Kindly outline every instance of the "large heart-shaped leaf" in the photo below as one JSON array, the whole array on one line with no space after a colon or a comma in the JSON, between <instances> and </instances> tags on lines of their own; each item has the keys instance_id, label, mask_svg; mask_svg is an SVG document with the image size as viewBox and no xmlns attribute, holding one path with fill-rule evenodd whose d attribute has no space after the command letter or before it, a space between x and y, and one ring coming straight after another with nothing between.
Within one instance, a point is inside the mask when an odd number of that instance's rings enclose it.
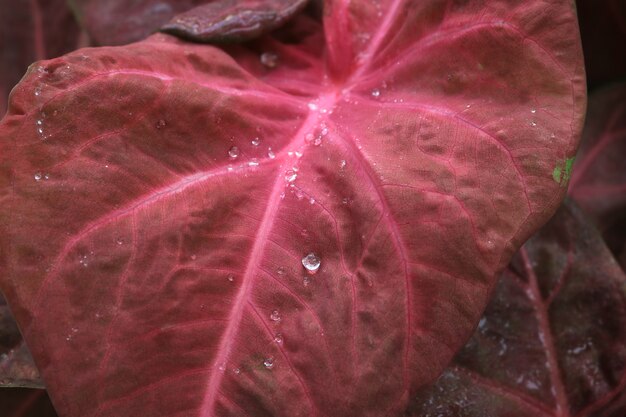
<instances>
[{"instance_id":1,"label":"large heart-shaped leaf","mask_svg":"<svg viewBox=\"0 0 626 417\"><path fill-rule=\"evenodd\" d=\"M449 1L327 1L323 24L303 15L273 35L225 51L160 35L125 47L87 49L34 66L13 93L8 116L0 126L1 282L61 416L382 416L402 411L411 393L436 377L467 339L481 315L497 276L521 242L553 213L565 192L566 178L554 179L554 168L567 166L576 149L585 101L584 77L573 4L566 1Z\"/></svg>"},{"instance_id":2,"label":"large heart-shaped leaf","mask_svg":"<svg viewBox=\"0 0 626 417\"><path fill-rule=\"evenodd\" d=\"M475 334L434 386L422 391L414 400L410 415L424 417L443 415L461 417L496 416L536 417L541 416L599 417L622 416L626 413L626 404L623 397L626 390L626 277L594 228L574 205L568 204L559 210L553 219L525 244L516 260L505 272Z\"/></svg>"}]
</instances>

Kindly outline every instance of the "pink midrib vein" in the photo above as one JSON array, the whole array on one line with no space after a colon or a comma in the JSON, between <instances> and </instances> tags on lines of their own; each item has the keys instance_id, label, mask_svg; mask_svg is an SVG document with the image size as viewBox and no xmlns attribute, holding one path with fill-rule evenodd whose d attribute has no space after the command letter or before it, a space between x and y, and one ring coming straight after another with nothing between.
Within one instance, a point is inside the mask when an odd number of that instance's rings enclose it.
<instances>
[{"instance_id":1,"label":"pink midrib vein","mask_svg":"<svg viewBox=\"0 0 626 417\"><path fill-rule=\"evenodd\" d=\"M266 209L255 237L249 260L242 278L242 284L237 294L228 318L228 324L221 337L219 346L211 367L211 371L208 379L200 413L200 417L211 417L224 373L217 371L219 365L228 361L251 289L255 273L257 272L268 238L276 217L281 199L280 195L284 188L284 173L285 167L283 163L278 170L278 174L273 184ZM317 112L310 111L307 117L286 148L299 148L305 145L304 136L309 131L319 122L319 116ZM332 108L337 99L333 96L321 96L319 103L328 108Z\"/></svg>"}]
</instances>

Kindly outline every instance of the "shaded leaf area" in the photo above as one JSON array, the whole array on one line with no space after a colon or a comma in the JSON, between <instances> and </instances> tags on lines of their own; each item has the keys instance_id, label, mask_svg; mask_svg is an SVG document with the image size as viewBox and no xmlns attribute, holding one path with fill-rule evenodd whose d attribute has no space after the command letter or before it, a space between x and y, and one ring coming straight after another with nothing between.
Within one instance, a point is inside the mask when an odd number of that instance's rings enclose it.
<instances>
[{"instance_id":1,"label":"shaded leaf area","mask_svg":"<svg viewBox=\"0 0 626 417\"><path fill-rule=\"evenodd\" d=\"M588 112L581 145L574 168L568 193L590 216L601 231L609 247L626 271L626 166L624 159L626 152L626 83L610 86L596 92L589 99Z\"/></svg>"},{"instance_id":2,"label":"shaded leaf area","mask_svg":"<svg viewBox=\"0 0 626 417\"><path fill-rule=\"evenodd\" d=\"M57 417L57 414L45 390L41 389L11 388L0 388L0 410L2 417Z\"/></svg>"},{"instance_id":3,"label":"shaded leaf area","mask_svg":"<svg viewBox=\"0 0 626 417\"><path fill-rule=\"evenodd\" d=\"M199 5L207 3L212 0L77 0L67 0L84 30L88 33L95 45L121 45L141 40L154 33L164 24L178 14L189 10Z\"/></svg>"},{"instance_id":4,"label":"shaded leaf area","mask_svg":"<svg viewBox=\"0 0 626 417\"><path fill-rule=\"evenodd\" d=\"M413 407L407 415L425 417L476 417L480 416L535 417L547 416L574 417L615 417L625 415L624 393L626 389L626 278L594 227L585 218L583 213L571 202L562 207L551 221L527 242L503 275L476 332L435 385L415 397Z\"/></svg>"},{"instance_id":5,"label":"shaded leaf area","mask_svg":"<svg viewBox=\"0 0 626 417\"><path fill-rule=\"evenodd\" d=\"M589 88L594 89L607 83L626 80L626 55L623 50L626 43L626 3L622 0L576 0L578 12Z\"/></svg>"},{"instance_id":6,"label":"shaded leaf area","mask_svg":"<svg viewBox=\"0 0 626 417\"><path fill-rule=\"evenodd\" d=\"M35 61L59 56L77 48L79 40L79 28L64 0L0 0L0 118L5 114L8 96L13 86L17 84L29 65Z\"/></svg>"},{"instance_id":7,"label":"shaded leaf area","mask_svg":"<svg viewBox=\"0 0 626 417\"><path fill-rule=\"evenodd\" d=\"M10 112L0 126L0 280L57 409L64 417L161 416L377 417L402 413L414 391L435 379L474 330L500 273L518 246L554 213L566 191L567 178L554 179L554 166L567 166L577 147L586 97L581 53L573 4L559 1L368 1L328 2L323 24L301 13L283 28L254 42L222 50L160 34L124 47L90 48L32 66L12 96Z\"/></svg>"},{"instance_id":8,"label":"shaded leaf area","mask_svg":"<svg viewBox=\"0 0 626 417\"><path fill-rule=\"evenodd\" d=\"M38 388L42 388L43 384L40 377L31 355L22 338L16 323L2 294L0 294L0 387L21 387L26 386Z\"/></svg>"},{"instance_id":9,"label":"shaded leaf area","mask_svg":"<svg viewBox=\"0 0 626 417\"><path fill-rule=\"evenodd\" d=\"M218 0L192 9L178 15L161 27L162 31L195 41L204 42L239 42L253 39L282 25L307 5L307 0Z\"/></svg>"}]
</instances>

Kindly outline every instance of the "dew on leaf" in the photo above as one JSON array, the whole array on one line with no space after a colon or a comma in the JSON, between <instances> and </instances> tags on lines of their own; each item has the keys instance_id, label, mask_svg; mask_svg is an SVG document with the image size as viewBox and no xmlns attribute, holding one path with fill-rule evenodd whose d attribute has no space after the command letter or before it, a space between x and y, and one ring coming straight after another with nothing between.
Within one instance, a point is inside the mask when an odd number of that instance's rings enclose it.
<instances>
[{"instance_id":1,"label":"dew on leaf","mask_svg":"<svg viewBox=\"0 0 626 417\"><path fill-rule=\"evenodd\" d=\"M281 319L281 318L280 314L278 310L273 310L270 315L270 320L275 322L279 322Z\"/></svg>"},{"instance_id":2,"label":"dew on leaf","mask_svg":"<svg viewBox=\"0 0 626 417\"><path fill-rule=\"evenodd\" d=\"M235 146L233 146L229 149L228 153L229 157L233 159L235 159L239 156L240 152L239 148Z\"/></svg>"},{"instance_id":3,"label":"dew on leaf","mask_svg":"<svg viewBox=\"0 0 626 417\"><path fill-rule=\"evenodd\" d=\"M309 273L314 274L317 272L321 264L321 259L314 253L310 253L308 254L302 258L302 264Z\"/></svg>"},{"instance_id":4,"label":"dew on leaf","mask_svg":"<svg viewBox=\"0 0 626 417\"><path fill-rule=\"evenodd\" d=\"M303 284L305 287L309 285L311 281L311 278L308 276L304 276L303 279Z\"/></svg>"},{"instance_id":5,"label":"dew on leaf","mask_svg":"<svg viewBox=\"0 0 626 417\"><path fill-rule=\"evenodd\" d=\"M371 95L376 98L380 96L380 91L379 89L375 89L371 91Z\"/></svg>"},{"instance_id":6,"label":"dew on leaf","mask_svg":"<svg viewBox=\"0 0 626 417\"><path fill-rule=\"evenodd\" d=\"M297 177L297 173L292 169L290 169L285 172L285 181L290 182L294 182Z\"/></svg>"},{"instance_id":7,"label":"dew on leaf","mask_svg":"<svg viewBox=\"0 0 626 417\"><path fill-rule=\"evenodd\" d=\"M273 159L276 157L275 153L273 152L271 148L268 148L267 154L268 158Z\"/></svg>"},{"instance_id":8,"label":"dew on leaf","mask_svg":"<svg viewBox=\"0 0 626 417\"><path fill-rule=\"evenodd\" d=\"M260 141L259 137L254 137L256 138L253 138L251 142L253 146L259 146L261 141Z\"/></svg>"},{"instance_id":9,"label":"dew on leaf","mask_svg":"<svg viewBox=\"0 0 626 417\"><path fill-rule=\"evenodd\" d=\"M40 181L42 178L42 174L41 172L37 172L34 174L34 178L36 181Z\"/></svg>"},{"instance_id":10,"label":"dew on leaf","mask_svg":"<svg viewBox=\"0 0 626 417\"><path fill-rule=\"evenodd\" d=\"M270 52L266 52L261 54L260 58L260 62L265 66L268 68L273 68L277 67L278 63L278 56L276 53Z\"/></svg>"},{"instance_id":11,"label":"dew on leaf","mask_svg":"<svg viewBox=\"0 0 626 417\"><path fill-rule=\"evenodd\" d=\"M248 163L248 166L255 167L259 165L259 161L255 158L251 159Z\"/></svg>"},{"instance_id":12,"label":"dew on leaf","mask_svg":"<svg viewBox=\"0 0 626 417\"><path fill-rule=\"evenodd\" d=\"M283 342L283 336L279 333L277 333L274 338L274 341L278 344L282 344Z\"/></svg>"},{"instance_id":13,"label":"dew on leaf","mask_svg":"<svg viewBox=\"0 0 626 417\"><path fill-rule=\"evenodd\" d=\"M166 127L167 123L164 119L161 119L157 121L156 125L155 125L157 129L161 129L165 127Z\"/></svg>"},{"instance_id":14,"label":"dew on leaf","mask_svg":"<svg viewBox=\"0 0 626 417\"><path fill-rule=\"evenodd\" d=\"M264 360L263 364L267 369L271 369L274 365L274 359L273 357L269 357Z\"/></svg>"},{"instance_id":15,"label":"dew on leaf","mask_svg":"<svg viewBox=\"0 0 626 417\"><path fill-rule=\"evenodd\" d=\"M233 282L234 280L234 276L231 274L227 276L227 280L230 282Z\"/></svg>"}]
</instances>

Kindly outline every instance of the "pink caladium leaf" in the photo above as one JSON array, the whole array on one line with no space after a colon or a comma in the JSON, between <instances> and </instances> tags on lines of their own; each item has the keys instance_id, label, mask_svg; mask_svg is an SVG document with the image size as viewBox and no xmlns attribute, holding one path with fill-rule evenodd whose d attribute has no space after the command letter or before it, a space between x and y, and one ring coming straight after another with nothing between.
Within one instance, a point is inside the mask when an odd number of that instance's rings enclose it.
<instances>
[{"instance_id":1,"label":"pink caladium leaf","mask_svg":"<svg viewBox=\"0 0 626 417\"><path fill-rule=\"evenodd\" d=\"M272 35L225 50L160 35L123 47L86 49L33 66L12 95L9 113L0 126L0 282L61 416L380 416L401 413L412 393L438 375L473 332L499 274L521 243L555 211L565 193L566 180L554 181L553 172L576 152L586 100L582 60L573 3L564 1L452 1L328 1L323 23L303 14Z\"/></svg>"},{"instance_id":2,"label":"pink caladium leaf","mask_svg":"<svg viewBox=\"0 0 626 417\"><path fill-rule=\"evenodd\" d=\"M569 190L569 194L591 217L602 232L609 247L626 270L626 166L623 159L626 154L626 84L622 83L610 86L596 92L590 98L586 123L583 135L583 139L572 174Z\"/></svg>"},{"instance_id":3,"label":"pink caladium leaf","mask_svg":"<svg viewBox=\"0 0 626 417\"><path fill-rule=\"evenodd\" d=\"M57 414L45 390L37 389L0 388L0 409L3 417L57 417Z\"/></svg>"},{"instance_id":4,"label":"pink caladium leaf","mask_svg":"<svg viewBox=\"0 0 626 417\"><path fill-rule=\"evenodd\" d=\"M0 387L14 387L25 386L41 388L43 386L38 371L30 354L24 342L14 319L3 296L0 293Z\"/></svg>"},{"instance_id":5,"label":"pink caladium leaf","mask_svg":"<svg viewBox=\"0 0 626 417\"><path fill-rule=\"evenodd\" d=\"M626 416L626 406L623 395L626 390L626 277L591 223L587 221L580 210L570 203L562 207L551 221L526 243L514 262L505 272L475 334L436 383L416 396L410 415L423 417L442 416L470 417L485 416L538 417L560 416L565 417Z\"/></svg>"},{"instance_id":6,"label":"pink caladium leaf","mask_svg":"<svg viewBox=\"0 0 626 417\"><path fill-rule=\"evenodd\" d=\"M30 64L35 61L59 56L76 48L79 43L79 31L72 15L64 0L0 0L0 118L6 113L6 101L11 90L18 82Z\"/></svg>"}]
</instances>

